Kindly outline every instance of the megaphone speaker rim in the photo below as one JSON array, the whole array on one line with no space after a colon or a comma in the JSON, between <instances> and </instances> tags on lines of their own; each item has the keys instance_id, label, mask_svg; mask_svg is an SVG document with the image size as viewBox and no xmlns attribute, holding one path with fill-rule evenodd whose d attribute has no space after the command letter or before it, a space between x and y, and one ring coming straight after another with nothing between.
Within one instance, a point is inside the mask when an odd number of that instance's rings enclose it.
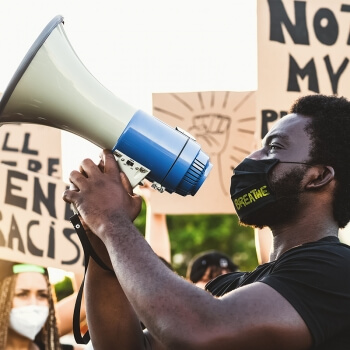
<instances>
[{"instance_id":1,"label":"megaphone speaker rim","mask_svg":"<svg viewBox=\"0 0 350 350\"><path fill-rule=\"evenodd\" d=\"M10 98L18 83L37 53L55 28L61 23L64 23L64 19L62 15L57 15L50 21L42 31L30 48L18 67L15 73L9 83L0 101L0 116L1 116Z\"/></svg>"}]
</instances>

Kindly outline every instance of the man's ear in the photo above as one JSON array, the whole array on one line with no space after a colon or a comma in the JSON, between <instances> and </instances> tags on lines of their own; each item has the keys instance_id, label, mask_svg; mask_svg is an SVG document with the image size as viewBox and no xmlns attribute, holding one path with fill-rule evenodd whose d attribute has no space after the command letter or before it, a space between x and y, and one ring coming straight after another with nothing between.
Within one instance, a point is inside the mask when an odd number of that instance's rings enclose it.
<instances>
[{"instance_id":1,"label":"man's ear","mask_svg":"<svg viewBox=\"0 0 350 350\"><path fill-rule=\"evenodd\" d=\"M310 190L314 189L318 189L328 184L332 181L334 180L335 171L334 171L333 167L329 166L317 166L314 168L318 169L318 171L314 173L313 177L308 183L306 186L306 189L310 189Z\"/></svg>"}]
</instances>

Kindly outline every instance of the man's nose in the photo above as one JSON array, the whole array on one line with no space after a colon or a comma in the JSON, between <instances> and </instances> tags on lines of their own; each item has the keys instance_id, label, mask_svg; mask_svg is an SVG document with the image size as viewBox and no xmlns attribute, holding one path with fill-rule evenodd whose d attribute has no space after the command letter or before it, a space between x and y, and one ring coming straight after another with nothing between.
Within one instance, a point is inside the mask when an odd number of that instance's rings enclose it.
<instances>
[{"instance_id":1,"label":"man's nose","mask_svg":"<svg viewBox=\"0 0 350 350\"><path fill-rule=\"evenodd\" d=\"M248 155L247 158L255 160L259 160L263 158L263 149L258 149L260 150L257 150Z\"/></svg>"}]
</instances>

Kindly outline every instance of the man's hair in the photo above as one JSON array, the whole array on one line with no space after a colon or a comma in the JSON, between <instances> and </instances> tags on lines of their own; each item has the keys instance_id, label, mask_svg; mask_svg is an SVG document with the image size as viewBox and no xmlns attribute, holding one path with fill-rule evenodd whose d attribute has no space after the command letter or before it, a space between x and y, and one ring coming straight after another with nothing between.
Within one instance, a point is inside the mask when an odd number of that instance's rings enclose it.
<instances>
[{"instance_id":1,"label":"man's hair","mask_svg":"<svg viewBox=\"0 0 350 350\"><path fill-rule=\"evenodd\" d=\"M289 112L299 114L311 118L311 123L307 126L306 131L311 137L312 144L310 152L310 159L312 163L328 165L334 168L337 185L334 196L333 207L333 214L335 219L338 223L340 228L344 228L350 219L350 103L345 97L329 96L317 94L315 95L310 95L299 98L291 107Z\"/></svg>"}]
</instances>

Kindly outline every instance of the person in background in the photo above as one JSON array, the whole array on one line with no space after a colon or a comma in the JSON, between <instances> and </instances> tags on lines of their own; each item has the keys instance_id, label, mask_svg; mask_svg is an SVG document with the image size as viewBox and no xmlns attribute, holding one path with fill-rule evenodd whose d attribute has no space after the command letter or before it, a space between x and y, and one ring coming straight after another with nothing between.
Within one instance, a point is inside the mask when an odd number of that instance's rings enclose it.
<instances>
[{"instance_id":1,"label":"person in background","mask_svg":"<svg viewBox=\"0 0 350 350\"><path fill-rule=\"evenodd\" d=\"M187 269L186 278L195 284L199 287L204 289L206 284L211 280L216 277L226 273L238 271L238 266L225 254L221 252L214 250L208 250L210 251L205 251L194 256L190 261Z\"/></svg>"},{"instance_id":2,"label":"person in background","mask_svg":"<svg viewBox=\"0 0 350 350\"><path fill-rule=\"evenodd\" d=\"M1 261L0 266L1 281L0 284L0 349L9 350L64 350L83 349L83 347L74 347L71 345L60 344L55 309L55 295L54 290L50 283L47 269L37 265L14 263L7 261Z\"/></svg>"},{"instance_id":3,"label":"person in background","mask_svg":"<svg viewBox=\"0 0 350 350\"><path fill-rule=\"evenodd\" d=\"M270 255L272 251L273 236L270 228L266 227L262 228L255 228L254 230L255 244L257 256L257 258L259 265L266 263L270 261Z\"/></svg>"},{"instance_id":4,"label":"person in background","mask_svg":"<svg viewBox=\"0 0 350 350\"><path fill-rule=\"evenodd\" d=\"M65 297L58 301L55 305L56 314L58 329L60 337L64 337L62 341L67 341L73 338L73 315L76 302L78 294L78 291L83 280L84 274L82 273L75 273L74 278L72 281L73 287L73 293ZM85 306L84 293L82 299L80 303L80 323L81 333L85 333L87 329L86 320L86 310ZM71 341L71 342L75 344L75 341Z\"/></svg>"}]
</instances>

